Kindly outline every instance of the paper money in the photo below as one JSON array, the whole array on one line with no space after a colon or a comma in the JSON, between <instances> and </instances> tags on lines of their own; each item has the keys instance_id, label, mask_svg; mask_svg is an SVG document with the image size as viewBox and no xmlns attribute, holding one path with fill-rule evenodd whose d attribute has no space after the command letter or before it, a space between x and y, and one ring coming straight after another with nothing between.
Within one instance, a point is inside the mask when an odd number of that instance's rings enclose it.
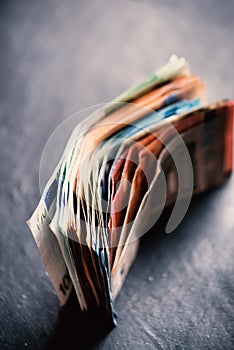
<instances>
[{"instance_id":1,"label":"paper money","mask_svg":"<svg viewBox=\"0 0 234 350\"><path fill-rule=\"evenodd\" d=\"M233 119L233 101L223 100L207 105L205 86L196 76L191 75L186 59L173 56L169 62L132 88L121 94L107 105L92 114L75 127L59 162L44 190L40 203L28 223L33 234L54 287L61 303L65 304L73 286L76 293L81 310L103 309L109 323L116 324L114 301L120 290L137 252L140 237L153 227L165 206L174 205L166 230L170 232L179 224L186 212L192 195L197 194L223 182L232 169Z\"/></svg>"}]
</instances>

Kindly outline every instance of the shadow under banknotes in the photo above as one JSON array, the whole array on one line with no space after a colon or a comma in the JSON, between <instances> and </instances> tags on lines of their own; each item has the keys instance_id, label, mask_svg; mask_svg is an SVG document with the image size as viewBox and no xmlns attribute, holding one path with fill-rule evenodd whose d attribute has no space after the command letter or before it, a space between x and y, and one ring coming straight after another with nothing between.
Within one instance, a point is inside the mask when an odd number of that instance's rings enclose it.
<instances>
[{"instance_id":1,"label":"shadow under banknotes","mask_svg":"<svg viewBox=\"0 0 234 350\"><path fill-rule=\"evenodd\" d=\"M66 305L62 307L60 311L59 316L56 327L48 343L47 349L64 349L66 348L71 349L76 348L83 349L87 349L87 346L92 344L96 342L100 339L104 337L107 333L111 331L115 325L111 321L106 319L106 314L100 309L95 309L88 312L84 312L80 309L74 289L73 289L71 293L70 297Z\"/></svg>"}]
</instances>

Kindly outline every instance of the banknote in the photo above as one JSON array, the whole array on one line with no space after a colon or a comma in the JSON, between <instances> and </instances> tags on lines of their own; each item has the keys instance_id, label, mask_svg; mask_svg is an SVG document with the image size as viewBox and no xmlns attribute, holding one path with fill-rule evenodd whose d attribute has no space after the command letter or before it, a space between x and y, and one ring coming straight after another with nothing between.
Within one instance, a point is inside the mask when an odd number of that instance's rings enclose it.
<instances>
[{"instance_id":1,"label":"banknote","mask_svg":"<svg viewBox=\"0 0 234 350\"><path fill-rule=\"evenodd\" d=\"M207 103L205 84L192 74L185 59L174 56L166 64L152 73L142 81L126 91L79 122L74 128L61 157L43 192L38 206L28 222L44 262L61 304L66 303L72 289L74 287L81 310L88 312L95 309L101 309L106 315L107 322L116 325L116 315L114 303L137 253L140 238L153 228L165 207L171 207L171 214L165 229L167 233L172 232L179 224L185 215L191 201L191 197L223 182L232 170L233 126L233 101L224 99L214 103Z\"/></svg>"}]
</instances>

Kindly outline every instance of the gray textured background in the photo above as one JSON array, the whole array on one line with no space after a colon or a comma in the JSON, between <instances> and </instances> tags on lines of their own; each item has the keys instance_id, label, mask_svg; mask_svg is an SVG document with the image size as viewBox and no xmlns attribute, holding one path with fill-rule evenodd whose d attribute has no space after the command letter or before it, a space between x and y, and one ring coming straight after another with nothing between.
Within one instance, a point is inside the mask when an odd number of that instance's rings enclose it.
<instances>
[{"instance_id":1,"label":"gray textured background","mask_svg":"<svg viewBox=\"0 0 234 350\"><path fill-rule=\"evenodd\" d=\"M0 214L1 226L0 249L0 345L0 349L30 349L59 348L80 349L85 339L93 342L90 329L87 338L74 299L65 309L61 309L46 273L35 244L25 222L31 214L39 198L38 172L40 159L45 143L52 132L66 117L85 107L108 101L117 94L166 61L173 52L183 55L188 59L194 72L206 82L211 100L222 97L233 97L234 87L233 64L234 2L213 0L160 1L61 1L0 1L0 148L1 152L0 193ZM111 333L89 346L93 349L234 349L234 239L234 176L224 186L195 200L179 228L171 236L153 232L143 240L140 252L116 304L119 324Z\"/></svg>"}]
</instances>

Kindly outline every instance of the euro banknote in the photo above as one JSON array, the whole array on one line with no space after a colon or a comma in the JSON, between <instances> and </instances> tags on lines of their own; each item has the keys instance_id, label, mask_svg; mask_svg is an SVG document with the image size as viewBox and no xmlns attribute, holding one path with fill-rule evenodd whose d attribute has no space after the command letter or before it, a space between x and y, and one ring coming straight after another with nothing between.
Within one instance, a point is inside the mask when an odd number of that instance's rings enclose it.
<instances>
[{"instance_id":1,"label":"euro banknote","mask_svg":"<svg viewBox=\"0 0 234 350\"><path fill-rule=\"evenodd\" d=\"M233 101L225 99L212 103L207 102L205 86L198 77L192 75L186 59L173 56L166 64L152 73L141 82L126 91L78 123L73 130L62 155L42 194L39 204L28 222L44 262L61 304L66 304L73 287L75 290L80 307L85 313L100 308L106 316L106 321L112 325L116 325L116 315L114 303L137 253L140 238L152 229L165 208L171 206L171 214L166 227L166 233L172 232L179 224L186 213L192 197L208 189L223 183L232 170L233 126Z\"/></svg>"}]
</instances>

